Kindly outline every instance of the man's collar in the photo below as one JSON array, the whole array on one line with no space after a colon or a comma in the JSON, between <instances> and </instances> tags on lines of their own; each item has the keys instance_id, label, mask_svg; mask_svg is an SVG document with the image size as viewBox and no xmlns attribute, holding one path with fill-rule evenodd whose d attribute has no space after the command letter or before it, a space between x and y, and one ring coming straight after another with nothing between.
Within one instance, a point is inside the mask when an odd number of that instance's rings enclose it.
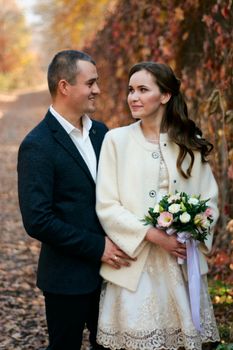
<instances>
[{"instance_id":1,"label":"man's collar","mask_svg":"<svg viewBox=\"0 0 233 350\"><path fill-rule=\"evenodd\" d=\"M77 128L66 119L57 112L52 105L49 108L49 109L51 113L58 121L61 124L68 134L70 134L73 130L77 130L81 131L81 130ZM86 115L82 116L82 122L84 134L86 133L88 134L92 126L92 121L89 117L89 116L85 114Z\"/></svg>"}]
</instances>

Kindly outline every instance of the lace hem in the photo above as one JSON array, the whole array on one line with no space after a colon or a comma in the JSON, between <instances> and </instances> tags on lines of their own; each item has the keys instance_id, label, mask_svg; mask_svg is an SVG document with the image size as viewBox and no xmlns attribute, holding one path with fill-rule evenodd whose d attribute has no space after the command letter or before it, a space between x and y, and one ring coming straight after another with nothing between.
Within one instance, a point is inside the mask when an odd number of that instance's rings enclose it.
<instances>
[{"instance_id":1,"label":"lace hem","mask_svg":"<svg viewBox=\"0 0 233 350\"><path fill-rule=\"evenodd\" d=\"M205 324L202 335L195 331L183 331L180 329L159 329L151 331L138 331L126 330L122 333L116 329L98 329L97 342L103 346L115 350L119 349L136 350L160 350L164 349L175 350L183 346L186 350L202 350L202 343L219 341L219 337L216 325L216 323L207 325Z\"/></svg>"}]
</instances>

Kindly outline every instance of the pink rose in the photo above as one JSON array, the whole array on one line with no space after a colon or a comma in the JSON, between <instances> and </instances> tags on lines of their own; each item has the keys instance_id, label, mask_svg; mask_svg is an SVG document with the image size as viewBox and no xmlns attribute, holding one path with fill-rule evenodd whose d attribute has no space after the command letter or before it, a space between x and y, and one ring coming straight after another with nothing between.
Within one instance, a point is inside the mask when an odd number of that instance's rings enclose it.
<instances>
[{"instance_id":1,"label":"pink rose","mask_svg":"<svg viewBox=\"0 0 233 350\"><path fill-rule=\"evenodd\" d=\"M209 207L205 210L204 215L207 217L211 217L213 215L213 211L211 207L210 209Z\"/></svg>"},{"instance_id":2,"label":"pink rose","mask_svg":"<svg viewBox=\"0 0 233 350\"><path fill-rule=\"evenodd\" d=\"M158 218L158 225L161 227L168 227L172 224L173 220L173 215L171 213L167 212L162 212Z\"/></svg>"}]
</instances>

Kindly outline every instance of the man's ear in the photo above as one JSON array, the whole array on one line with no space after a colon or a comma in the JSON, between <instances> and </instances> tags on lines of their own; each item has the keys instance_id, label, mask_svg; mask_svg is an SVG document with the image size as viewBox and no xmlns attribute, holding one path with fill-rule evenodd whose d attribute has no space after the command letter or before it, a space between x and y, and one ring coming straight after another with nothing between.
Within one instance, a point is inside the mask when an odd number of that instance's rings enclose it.
<instances>
[{"instance_id":1,"label":"man's ear","mask_svg":"<svg viewBox=\"0 0 233 350\"><path fill-rule=\"evenodd\" d=\"M58 89L62 95L68 95L69 91L69 84L65 79L61 79L58 84Z\"/></svg>"},{"instance_id":2,"label":"man's ear","mask_svg":"<svg viewBox=\"0 0 233 350\"><path fill-rule=\"evenodd\" d=\"M166 104L170 99L171 97L171 93L167 92L166 93L162 93L161 102L162 104Z\"/></svg>"}]
</instances>

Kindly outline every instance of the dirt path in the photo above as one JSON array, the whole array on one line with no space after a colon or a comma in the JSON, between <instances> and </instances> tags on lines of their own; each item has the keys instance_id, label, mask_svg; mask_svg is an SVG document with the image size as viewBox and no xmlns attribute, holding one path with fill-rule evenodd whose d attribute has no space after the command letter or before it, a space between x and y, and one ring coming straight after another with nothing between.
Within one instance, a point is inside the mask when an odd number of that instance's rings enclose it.
<instances>
[{"instance_id":1,"label":"dirt path","mask_svg":"<svg viewBox=\"0 0 233 350\"><path fill-rule=\"evenodd\" d=\"M17 177L16 168L18 147L21 141L29 130L33 128L45 114L50 100L46 90L38 90L30 93L28 92L8 96L4 95L0 95L0 349L11 350L41 350L45 348L47 340L46 327L44 315L44 309L43 298L40 291L35 286L35 277L39 248L39 244L25 233L22 224L18 206L17 191ZM86 344L83 348L87 348L87 341Z\"/></svg>"}]
</instances>

